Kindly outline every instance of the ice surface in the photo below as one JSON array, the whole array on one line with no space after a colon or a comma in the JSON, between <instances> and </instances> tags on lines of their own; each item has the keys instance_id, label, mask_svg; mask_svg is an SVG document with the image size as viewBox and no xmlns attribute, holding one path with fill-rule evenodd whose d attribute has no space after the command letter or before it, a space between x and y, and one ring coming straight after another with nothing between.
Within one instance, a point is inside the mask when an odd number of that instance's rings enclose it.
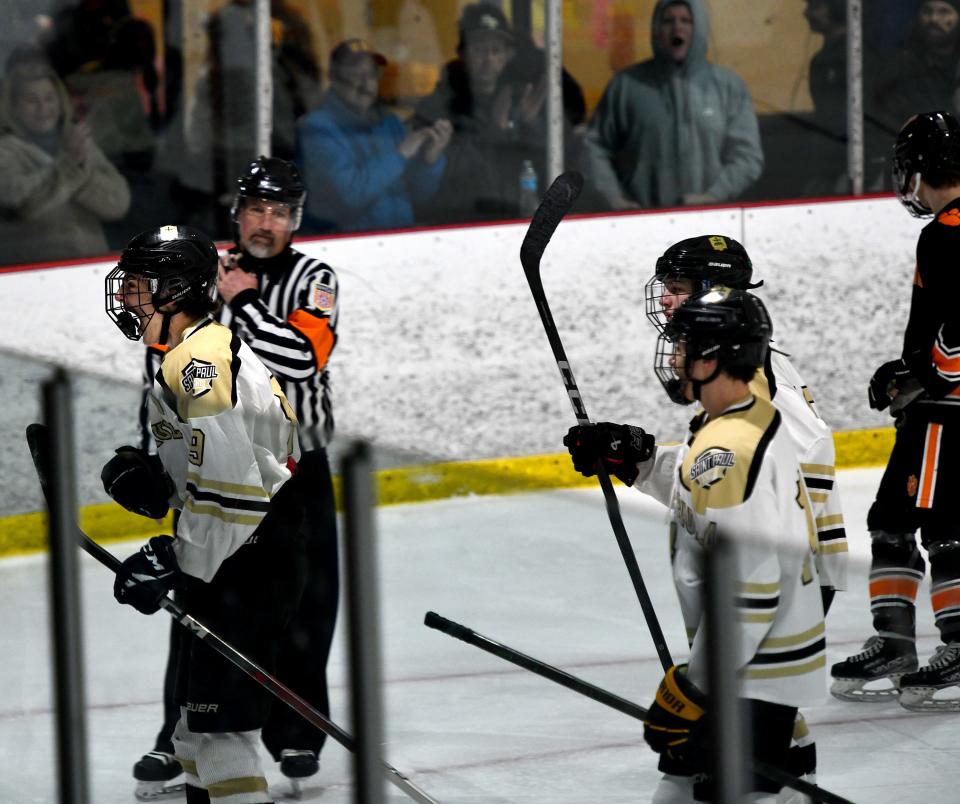
<instances>
[{"instance_id":1,"label":"ice surface","mask_svg":"<svg viewBox=\"0 0 960 804\"><path fill-rule=\"evenodd\" d=\"M598 489L468 499L378 509L386 715L385 758L441 802L584 804L588 802L641 802L647 800L658 779L655 757L643 743L639 723L421 624L428 609L646 706L662 672L609 525ZM149 747L160 722L160 692L169 622L162 613L147 618L114 603L107 571L84 555L82 573L91 802L133 802L131 765ZM821 784L853 801L880 804L953 800L960 783L960 722L954 714L913 714L892 704L856 704L828 699L805 713L818 741ZM45 556L0 560L0 634L4 658L0 668L0 802L27 804L56 801ZM850 590L838 596L828 620L828 662L836 661L857 650L869 631L867 590L868 540L862 523L879 476L877 469L840 473L852 549ZM634 492L620 490L621 503L642 572L675 659L683 656L684 636L668 569L663 511ZM350 754L328 741L317 781L307 784L303 801L351 802ZM350 729L343 618L330 664L334 722ZM918 609L920 657L927 658L937 642L924 583ZM272 763L267 764L268 779L281 793L285 785ZM408 800L390 786L389 801Z\"/></svg>"}]
</instances>

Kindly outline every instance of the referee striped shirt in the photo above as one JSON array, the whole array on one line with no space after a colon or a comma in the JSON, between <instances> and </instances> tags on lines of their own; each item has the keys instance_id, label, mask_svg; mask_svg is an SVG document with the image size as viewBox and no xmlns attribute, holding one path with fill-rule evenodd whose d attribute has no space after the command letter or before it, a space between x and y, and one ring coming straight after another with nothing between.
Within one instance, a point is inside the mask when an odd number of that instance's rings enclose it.
<instances>
[{"instance_id":1,"label":"referee striped shirt","mask_svg":"<svg viewBox=\"0 0 960 804\"><path fill-rule=\"evenodd\" d=\"M336 331L339 314L339 290L336 272L328 265L288 247L276 256L263 261L243 252L238 263L244 270L259 275L259 290L248 289L236 295L229 305L224 303L218 318L245 342L278 380L299 421L299 437L302 450L313 450L326 446L332 438L334 427L328 362L336 343ZM159 366L162 350L152 347L147 349L145 381L151 382ZM241 253L235 247L230 253Z\"/></svg>"}]
</instances>

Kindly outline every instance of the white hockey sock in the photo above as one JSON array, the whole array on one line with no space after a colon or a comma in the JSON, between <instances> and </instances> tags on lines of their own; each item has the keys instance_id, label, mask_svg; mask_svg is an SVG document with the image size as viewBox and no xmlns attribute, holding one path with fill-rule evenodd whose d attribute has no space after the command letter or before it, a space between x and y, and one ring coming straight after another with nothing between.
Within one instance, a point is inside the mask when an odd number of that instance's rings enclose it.
<instances>
[{"instance_id":1,"label":"white hockey sock","mask_svg":"<svg viewBox=\"0 0 960 804\"><path fill-rule=\"evenodd\" d=\"M212 804L258 804L268 800L267 784L260 761L259 750L259 730L242 732L206 733L198 735L199 739L196 760L197 774L209 794Z\"/></svg>"}]
</instances>

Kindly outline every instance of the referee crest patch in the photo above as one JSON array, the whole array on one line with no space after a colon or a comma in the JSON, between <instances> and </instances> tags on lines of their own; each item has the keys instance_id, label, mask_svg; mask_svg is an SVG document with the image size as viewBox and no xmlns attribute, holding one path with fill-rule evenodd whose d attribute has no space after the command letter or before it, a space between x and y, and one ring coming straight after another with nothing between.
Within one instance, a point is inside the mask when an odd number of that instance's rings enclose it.
<instances>
[{"instance_id":1,"label":"referee crest patch","mask_svg":"<svg viewBox=\"0 0 960 804\"><path fill-rule=\"evenodd\" d=\"M310 290L310 302L312 307L323 312L328 312L333 308L335 297L335 290L330 286L322 283L318 281L314 281L311 285Z\"/></svg>"},{"instance_id":2,"label":"referee crest patch","mask_svg":"<svg viewBox=\"0 0 960 804\"><path fill-rule=\"evenodd\" d=\"M193 358L183 369L181 383L185 392L195 398L205 396L212 388L213 381L218 375L215 364Z\"/></svg>"},{"instance_id":3,"label":"referee crest patch","mask_svg":"<svg viewBox=\"0 0 960 804\"><path fill-rule=\"evenodd\" d=\"M735 463L735 454L730 451L714 447L706 450L696 458L690 470L690 478L703 489L707 489L724 478L728 469L732 468Z\"/></svg>"}]
</instances>

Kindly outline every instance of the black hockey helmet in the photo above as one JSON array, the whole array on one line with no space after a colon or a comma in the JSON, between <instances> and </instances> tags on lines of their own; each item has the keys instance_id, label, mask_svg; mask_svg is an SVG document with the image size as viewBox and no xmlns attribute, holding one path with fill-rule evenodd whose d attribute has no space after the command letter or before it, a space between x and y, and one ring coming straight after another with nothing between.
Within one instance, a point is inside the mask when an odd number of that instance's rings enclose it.
<instances>
[{"instance_id":1,"label":"black hockey helmet","mask_svg":"<svg viewBox=\"0 0 960 804\"><path fill-rule=\"evenodd\" d=\"M185 226L168 225L142 232L130 240L121 254L118 264L105 278L106 313L129 339L139 341L148 322L160 307L173 304L174 308L161 314L168 315L182 311L200 315L216 310L216 292L219 260L216 247L209 237L195 229ZM131 277L143 278L147 283L148 298L140 297L132 305L129 293L125 294L124 281ZM153 308L148 315L142 310L146 304Z\"/></svg>"},{"instance_id":2,"label":"black hockey helmet","mask_svg":"<svg viewBox=\"0 0 960 804\"><path fill-rule=\"evenodd\" d=\"M666 292L665 284L672 279L683 279L692 281L692 292L703 291L717 284L739 289L752 289L763 283L751 284L753 265L745 249L738 241L723 235L702 235L682 240L669 247L657 261L654 275L645 285L645 301L647 317L659 331L663 331L668 319L662 301Z\"/></svg>"},{"instance_id":3,"label":"black hockey helmet","mask_svg":"<svg viewBox=\"0 0 960 804\"><path fill-rule=\"evenodd\" d=\"M249 164L246 170L237 180L237 191L231 212L232 218L236 223L240 211L245 201L252 198L288 204L291 211L291 231L295 231L299 228L306 196L306 188L296 164L292 161L262 155Z\"/></svg>"},{"instance_id":4,"label":"black hockey helmet","mask_svg":"<svg viewBox=\"0 0 960 804\"><path fill-rule=\"evenodd\" d=\"M748 374L764 364L773 330L769 314L760 299L747 291L718 285L690 296L675 312L658 339L655 362L655 372L671 399L681 404L689 404L683 393L687 382L693 382L695 398L699 399L701 386L713 380L722 369L745 369ZM713 375L703 381L689 380L692 362L699 359L717 359L717 368ZM683 360L682 371L678 371L678 361Z\"/></svg>"},{"instance_id":5,"label":"black hockey helmet","mask_svg":"<svg viewBox=\"0 0 960 804\"><path fill-rule=\"evenodd\" d=\"M935 212L919 201L917 194L920 177L933 187L940 187L945 179L945 174L960 174L960 123L947 111L935 111L915 115L906 122L898 134L894 147L892 170L894 188L898 199L914 217L930 217Z\"/></svg>"}]
</instances>

